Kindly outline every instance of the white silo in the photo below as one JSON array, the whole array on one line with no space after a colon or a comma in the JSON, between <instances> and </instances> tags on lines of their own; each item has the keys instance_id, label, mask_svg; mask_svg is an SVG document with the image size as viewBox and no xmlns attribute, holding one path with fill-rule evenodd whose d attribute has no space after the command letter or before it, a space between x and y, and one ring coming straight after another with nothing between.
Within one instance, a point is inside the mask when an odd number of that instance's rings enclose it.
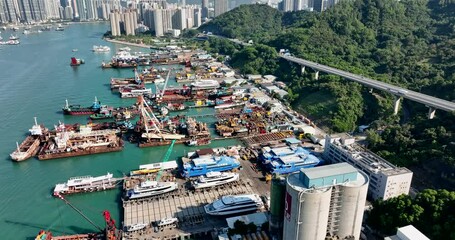
<instances>
[{"instance_id":1,"label":"white silo","mask_svg":"<svg viewBox=\"0 0 455 240\"><path fill-rule=\"evenodd\" d=\"M327 234L336 235L343 237L352 235L359 238L368 185L368 177L347 163L341 163L308 169L303 169L298 173L292 174L287 177L286 184L285 208L284 221L283 239L290 240L324 240Z\"/></svg>"}]
</instances>

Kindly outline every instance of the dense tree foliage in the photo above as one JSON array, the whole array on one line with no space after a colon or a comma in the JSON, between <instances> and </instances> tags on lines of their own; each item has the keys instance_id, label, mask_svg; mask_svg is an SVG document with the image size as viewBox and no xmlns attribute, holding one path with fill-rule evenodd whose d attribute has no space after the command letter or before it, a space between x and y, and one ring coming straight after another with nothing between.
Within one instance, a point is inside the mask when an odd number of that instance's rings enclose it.
<instances>
[{"instance_id":1,"label":"dense tree foliage","mask_svg":"<svg viewBox=\"0 0 455 240\"><path fill-rule=\"evenodd\" d=\"M206 24L200 27L200 31L212 32L213 34L222 35L231 38L240 38L248 40L259 41L263 41L281 32L282 30L282 13L266 5L258 4L253 7L250 5L242 5L227 13L223 14Z\"/></svg>"},{"instance_id":2,"label":"dense tree foliage","mask_svg":"<svg viewBox=\"0 0 455 240\"><path fill-rule=\"evenodd\" d=\"M453 227L455 223L455 192L451 192L446 190L431 190L427 189L418 194L414 200L409 196L403 195L383 201L377 201L373 203L373 208L368 215L368 224L383 233L389 235L395 234L397 228L412 224L431 239L455 239L455 230Z\"/></svg>"},{"instance_id":3,"label":"dense tree foliage","mask_svg":"<svg viewBox=\"0 0 455 240\"><path fill-rule=\"evenodd\" d=\"M428 110L420 104L404 100L402 116L393 116L392 111L394 95L373 91L335 76L321 74L318 80L314 80L314 73L310 69L302 74L299 67L281 60L277 62L268 58L274 54L262 45L267 45L277 49L289 49L293 55L387 82L448 100L455 100L455 0L354 0L341 2L323 13L301 11L297 12L283 13L264 5L244 5L220 16L199 29L232 38L237 38L246 41L252 39L258 44L243 49L229 46L233 43L222 42L220 49L229 48L232 58L231 65L237 67L244 73L274 74L287 83L291 94L292 105L318 122L336 132L351 131L361 124L370 124L371 130L367 133L371 148L387 159L399 165L406 166L418 165L430 161L440 161L452 166L446 170L453 173L455 164L455 114L438 111L436 119L428 121L425 116Z\"/></svg>"}]
</instances>

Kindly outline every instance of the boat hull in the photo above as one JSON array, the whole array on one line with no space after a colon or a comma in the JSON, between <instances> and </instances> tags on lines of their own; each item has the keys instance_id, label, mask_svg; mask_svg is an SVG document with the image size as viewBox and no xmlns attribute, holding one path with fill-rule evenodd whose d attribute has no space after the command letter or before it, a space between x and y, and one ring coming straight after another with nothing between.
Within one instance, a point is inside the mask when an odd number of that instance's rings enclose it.
<instances>
[{"instance_id":1,"label":"boat hull","mask_svg":"<svg viewBox=\"0 0 455 240\"><path fill-rule=\"evenodd\" d=\"M113 183L113 184L106 185L102 186L94 186L88 187L85 189L72 190L56 192L55 191L53 195L56 197L58 197L58 195L68 195L81 193L92 192L103 191L113 189L117 187L117 185Z\"/></svg>"},{"instance_id":2,"label":"boat hull","mask_svg":"<svg viewBox=\"0 0 455 240\"><path fill-rule=\"evenodd\" d=\"M101 153L112 152L121 151L123 148L123 146L111 147L103 146L99 146L101 147L90 147L92 148L82 150L67 152L49 153L39 154L38 157L39 160L46 160L60 158L64 158L78 156L88 155Z\"/></svg>"},{"instance_id":3,"label":"boat hull","mask_svg":"<svg viewBox=\"0 0 455 240\"><path fill-rule=\"evenodd\" d=\"M176 183L174 186L173 184L171 188L170 188L157 191L152 191L144 193L134 194L130 194L132 195L128 196L128 199L131 200L143 198L151 197L159 195L170 192L177 190L178 186Z\"/></svg>"},{"instance_id":4,"label":"boat hull","mask_svg":"<svg viewBox=\"0 0 455 240\"><path fill-rule=\"evenodd\" d=\"M39 150L40 141L39 138L31 136L29 136L21 143L20 148L21 148L25 147L24 145L28 145L30 146L25 146L28 148L26 151L19 155L15 154L14 154L17 150L14 153L10 154L11 159L14 161L18 162L26 160L36 155Z\"/></svg>"},{"instance_id":5,"label":"boat hull","mask_svg":"<svg viewBox=\"0 0 455 240\"><path fill-rule=\"evenodd\" d=\"M253 212L258 210L260 208L257 206L251 206L253 207L249 207L240 209L234 209L221 212L213 211L209 211L205 206L205 210L207 214L214 216L218 216L235 215L240 215L240 213Z\"/></svg>"},{"instance_id":6,"label":"boat hull","mask_svg":"<svg viewBox=\"0 0 455 240\"><path fill-rule=\"evenodd\" d=\"M196 189L201 189L205 188L218 186L233 182L238 181L239 179L239 175L237 174L231 178L224 180L219 181L210 183L205 183L193 184L193 187Z\"/></svg>"}]
</instances>

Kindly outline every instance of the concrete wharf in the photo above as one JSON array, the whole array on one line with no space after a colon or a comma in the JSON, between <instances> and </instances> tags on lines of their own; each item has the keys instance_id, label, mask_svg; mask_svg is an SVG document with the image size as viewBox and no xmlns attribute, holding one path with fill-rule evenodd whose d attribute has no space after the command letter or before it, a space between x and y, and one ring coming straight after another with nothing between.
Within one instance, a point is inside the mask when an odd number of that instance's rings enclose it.
<instances>
[{"instance_id":1,"label":"concrete wharf","mask_svg":"<svg viewBox=\"0 0 455 240\"><path fill-rule=\"evenodd\" d=\"M224 185L195 191L188 188L184 184L180 184L178 190L173 192L149 198L127 201L123 201L124 215L123 226L129 226L138 223L150 224L145 229L133 232L125 232L124 239L173 239L179 236L200 233L198 234L210 232L215 228L224 227L226 224L224 218L211 216L206 214L203 207L208 204L218 199L222 196L250 193L257 193L251 181L245 178L238 181ZM176 228L170 228L163 231L153 228L154 224L162 219L169 217L177 217L180 222Z\"/></svg>"},{"instance_id":2,"label":"concrete wharf","mask_svg":"<svg viewBox=\"0 0 455 240\"><path fill-rule=\"evenodd\" d=\"M252 147L259 145L259 144L270 143L274 141L279 141L289 137L293 137L294 136L292 132L293 131L283 131L279 132L275 132L256 135L251 136L242 138L242 140L247 146Z\"/></svg>"}]
</instances>

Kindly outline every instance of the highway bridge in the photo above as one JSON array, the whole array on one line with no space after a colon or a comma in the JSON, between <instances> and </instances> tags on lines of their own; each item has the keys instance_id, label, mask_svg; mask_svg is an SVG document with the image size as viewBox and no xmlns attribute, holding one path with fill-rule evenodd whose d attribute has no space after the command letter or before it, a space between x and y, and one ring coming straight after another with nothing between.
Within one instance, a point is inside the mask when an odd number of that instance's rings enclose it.
<instances>
[{"instance_id":1,"label":"highway bridge","mask_svg":"<svg viewBox=\"0 0 455 240\"><path fill-rule=\"evenodd\" d=\"M388 92L396 96L394 104L394 114L398 114L401 98L408 99L423 104L429 108L428 117L430 119L434 118L436 109L451 112L455 111L455 102L445 100L403 88L355 74L344 71L324 65L317 63L292 56L288 54L280 54L280 57L288 61L298 64L302 67L302 72L304 72L306 67L313 69L315 72L315 77L317 80L320 71L325 73L337 75L349 80L354 81L370 88ZM247 43L237 39L230 39L222 36L212 35L215 37L225 38L237 44L244 46L250 46L254 44Z\"/></svg>"},{"instance_id":2,"label":"highway bridge","mask_svg":"<svg viewBox=\"0 0 455 240\"><path fill-rule=\"evenodd\" d=\"M344 71L324 65L288 55L280 55L280 57L288 61L298 64L302 67L302 72L305 72L305 67L309 67L315 71L315 78L317 79L320 71L325 73L337 75L349 80L357 82L370 88L388 92L396 96L394 111L396 115L399 109L400 99L403 98L407 99L426 105L429 109L428 116L431 120L434 116L436 108L437 109L450 112L455 111L455 102L452 102L427 95L406 89L390 84L375 80L369 78Z\"/></svg>"}]
</instances>

